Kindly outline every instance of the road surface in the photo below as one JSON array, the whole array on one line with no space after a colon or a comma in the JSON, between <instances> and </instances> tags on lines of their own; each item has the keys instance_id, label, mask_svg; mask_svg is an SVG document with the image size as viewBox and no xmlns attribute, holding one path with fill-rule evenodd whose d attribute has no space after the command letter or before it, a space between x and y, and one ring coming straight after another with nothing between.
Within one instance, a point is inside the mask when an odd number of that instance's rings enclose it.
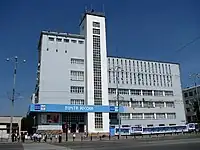
<instances>
[{"instance_id":1,"label":"road surface","mask_svg":"<svg viewBox=\"0 0 200 150\"><path fill-rule=\"evenodd\" d=\"M53 145L48 144L44 143L36 143L14 144L8 143L4 144L0 144L0 150L200 150L200 138L195 138L191 139L184 139L166 140L162 140L142 141L127 140L107 141L97 141L89 142L91 141L85 142L76 142L64 143Z\"/></svg>"}]
</instances>

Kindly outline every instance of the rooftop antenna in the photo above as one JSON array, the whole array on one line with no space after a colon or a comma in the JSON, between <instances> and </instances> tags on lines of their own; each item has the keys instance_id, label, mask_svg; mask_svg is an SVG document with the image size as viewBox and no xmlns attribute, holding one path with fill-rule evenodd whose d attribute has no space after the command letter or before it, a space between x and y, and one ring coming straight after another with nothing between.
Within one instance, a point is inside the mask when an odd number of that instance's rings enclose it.
<instances>
[{"instance_id":1,"label":"rooftop antenna","mask_svg":"<svg viewBox=\"0 0 200 150\"><path fill-rule=\"evenodd\" d=\"M91 5L91 12L95 12L94 11L92 4Z\"/></svg>"},{"instance_id":2,"label":"rooftop antenna","mask_svg":"<svg viewBox=\"0 0 200 150\"><path fill-rule=\"evenodd\" d=\"M87 12L87 6L85 6L85 12Z\"/></svg>"},{"instance_id":3,"label":"rooftop antenna","mask_svg":"<svg viewBox=\"0 0 200 150\"><path fill-rule=\"evenodd\" d=\"M104 8L102 8L103 10L104 16L105 14L105 10L104 3L102 7Z\"/></svg>"}]
</instances>

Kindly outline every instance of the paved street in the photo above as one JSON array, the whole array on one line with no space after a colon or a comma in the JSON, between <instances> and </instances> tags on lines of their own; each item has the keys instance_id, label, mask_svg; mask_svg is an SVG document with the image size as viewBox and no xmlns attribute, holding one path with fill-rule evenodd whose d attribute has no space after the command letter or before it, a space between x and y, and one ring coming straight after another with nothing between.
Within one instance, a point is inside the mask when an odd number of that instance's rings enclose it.
<instances>
[{"instance_id":1,"label":"paved street","mask_svg":"<svg viewBox=\"0 0 200 150\"><path fill-rule=\"evenodd\" d=\"M198 138L196 139L189 139L163 140L145 141L137 141L129 140L111 141L102 141L90 142L86 142L80 143L82 142L75 142L65 143L59 144L66 147L69 147L74 150L123 150L121 149L126 150L158 150L162 149L163 150L180 150L178 149L184 150L188 150L192 148L192 150L199 150L200 144L200 139Z\"/></svg>"},{"instance_id":2,"label":"paved street","mask_svg":"<svg viewBox=\"0 0 200 150\"><path fill-rule=\"evenodd\" d=\"M14 144L8 143L4 144L0 144L0 150L134 150L162 150L181 150L191 150L189 149L195 150L199 150L200 146L200 138L195 138L191 139L186 139L162 140L156 140L140 141L128 139L128 140L105 141L95 141L89 142L91 141L83 142L74 142L62 143L54 145L52 145L44 143L36 143Z\"/></svg>"},{"instance_id":3,"label":"paved street","mask_svg":"<svg viewBox=\"0 0 200 150\"><path fill-rule=\"evenodd\" d=\"M13 143L15 144L9 143L7 143L3 144L5 143L0 143L0 150L24 150L23 146L21 145L23 144L17 143Z\"/></svg>"}]
</instances>

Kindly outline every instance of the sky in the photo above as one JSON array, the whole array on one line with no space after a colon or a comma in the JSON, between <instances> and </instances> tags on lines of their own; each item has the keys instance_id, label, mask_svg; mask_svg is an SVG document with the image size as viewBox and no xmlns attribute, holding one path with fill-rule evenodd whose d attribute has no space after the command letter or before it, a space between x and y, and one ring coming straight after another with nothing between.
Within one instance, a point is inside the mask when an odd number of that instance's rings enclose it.
<instances>
[{"instance_id":1,"label":"sky","mask_svg":"<svg viewBox=\"0 0 200 150\"><path fill-rule=\"evenodd\" d=\"M107 27L107 47L108 55L112 56L131 57L141 59L146 59L162 61L167 61L180 63L181 69L181 73L182 87L192 86L193 82L189 75L192 73L199 73L200 67L200 39L197 38L200 36L200 0L97 0L38 0L31 1L23 0L7 0L5 1L0 1L0 84L0 115L10 115L11 111L11 103L10 98L12 93L13 77L13 71L14 63L5 61L7 57L11 58L15 56L19 57L19 63L17 71L16 86L16 93L15 107L13 111L14 115L25 115L31 102L30 97L34 90L36 81L37 58L38 54L37 47L41 30L46 30L62 32L79 33L79 26L80 16L87 7L88 10L92 8L97 11L105 11ZM22 63L25 58L26 63Z\"/></svg>"}]
</instances>

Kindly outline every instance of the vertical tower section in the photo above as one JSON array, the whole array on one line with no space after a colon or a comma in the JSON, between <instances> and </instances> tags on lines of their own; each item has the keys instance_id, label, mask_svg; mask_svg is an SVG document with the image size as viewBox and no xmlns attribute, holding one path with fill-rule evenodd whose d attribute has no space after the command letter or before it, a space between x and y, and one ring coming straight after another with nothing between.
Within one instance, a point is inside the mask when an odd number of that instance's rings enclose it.
<instances>
[{"instance_id":1,"label":"vertical tower section","mask_svg":"<svg viewBox=\"0 0 200 150\"><path fill-rule=\"evenodd\" d=\"M85 92L86 90L85 98L88 105L108 105L108 92L107 69L107 59L106 38L105 15L103 14L92 11L90 12L85 12L84 16L82 18L80 25L80 33L84 35L85 37ZM109 132L109 114L107 113L88 113L88 128L89 132Z\"/></svg>"}]
</instances>

